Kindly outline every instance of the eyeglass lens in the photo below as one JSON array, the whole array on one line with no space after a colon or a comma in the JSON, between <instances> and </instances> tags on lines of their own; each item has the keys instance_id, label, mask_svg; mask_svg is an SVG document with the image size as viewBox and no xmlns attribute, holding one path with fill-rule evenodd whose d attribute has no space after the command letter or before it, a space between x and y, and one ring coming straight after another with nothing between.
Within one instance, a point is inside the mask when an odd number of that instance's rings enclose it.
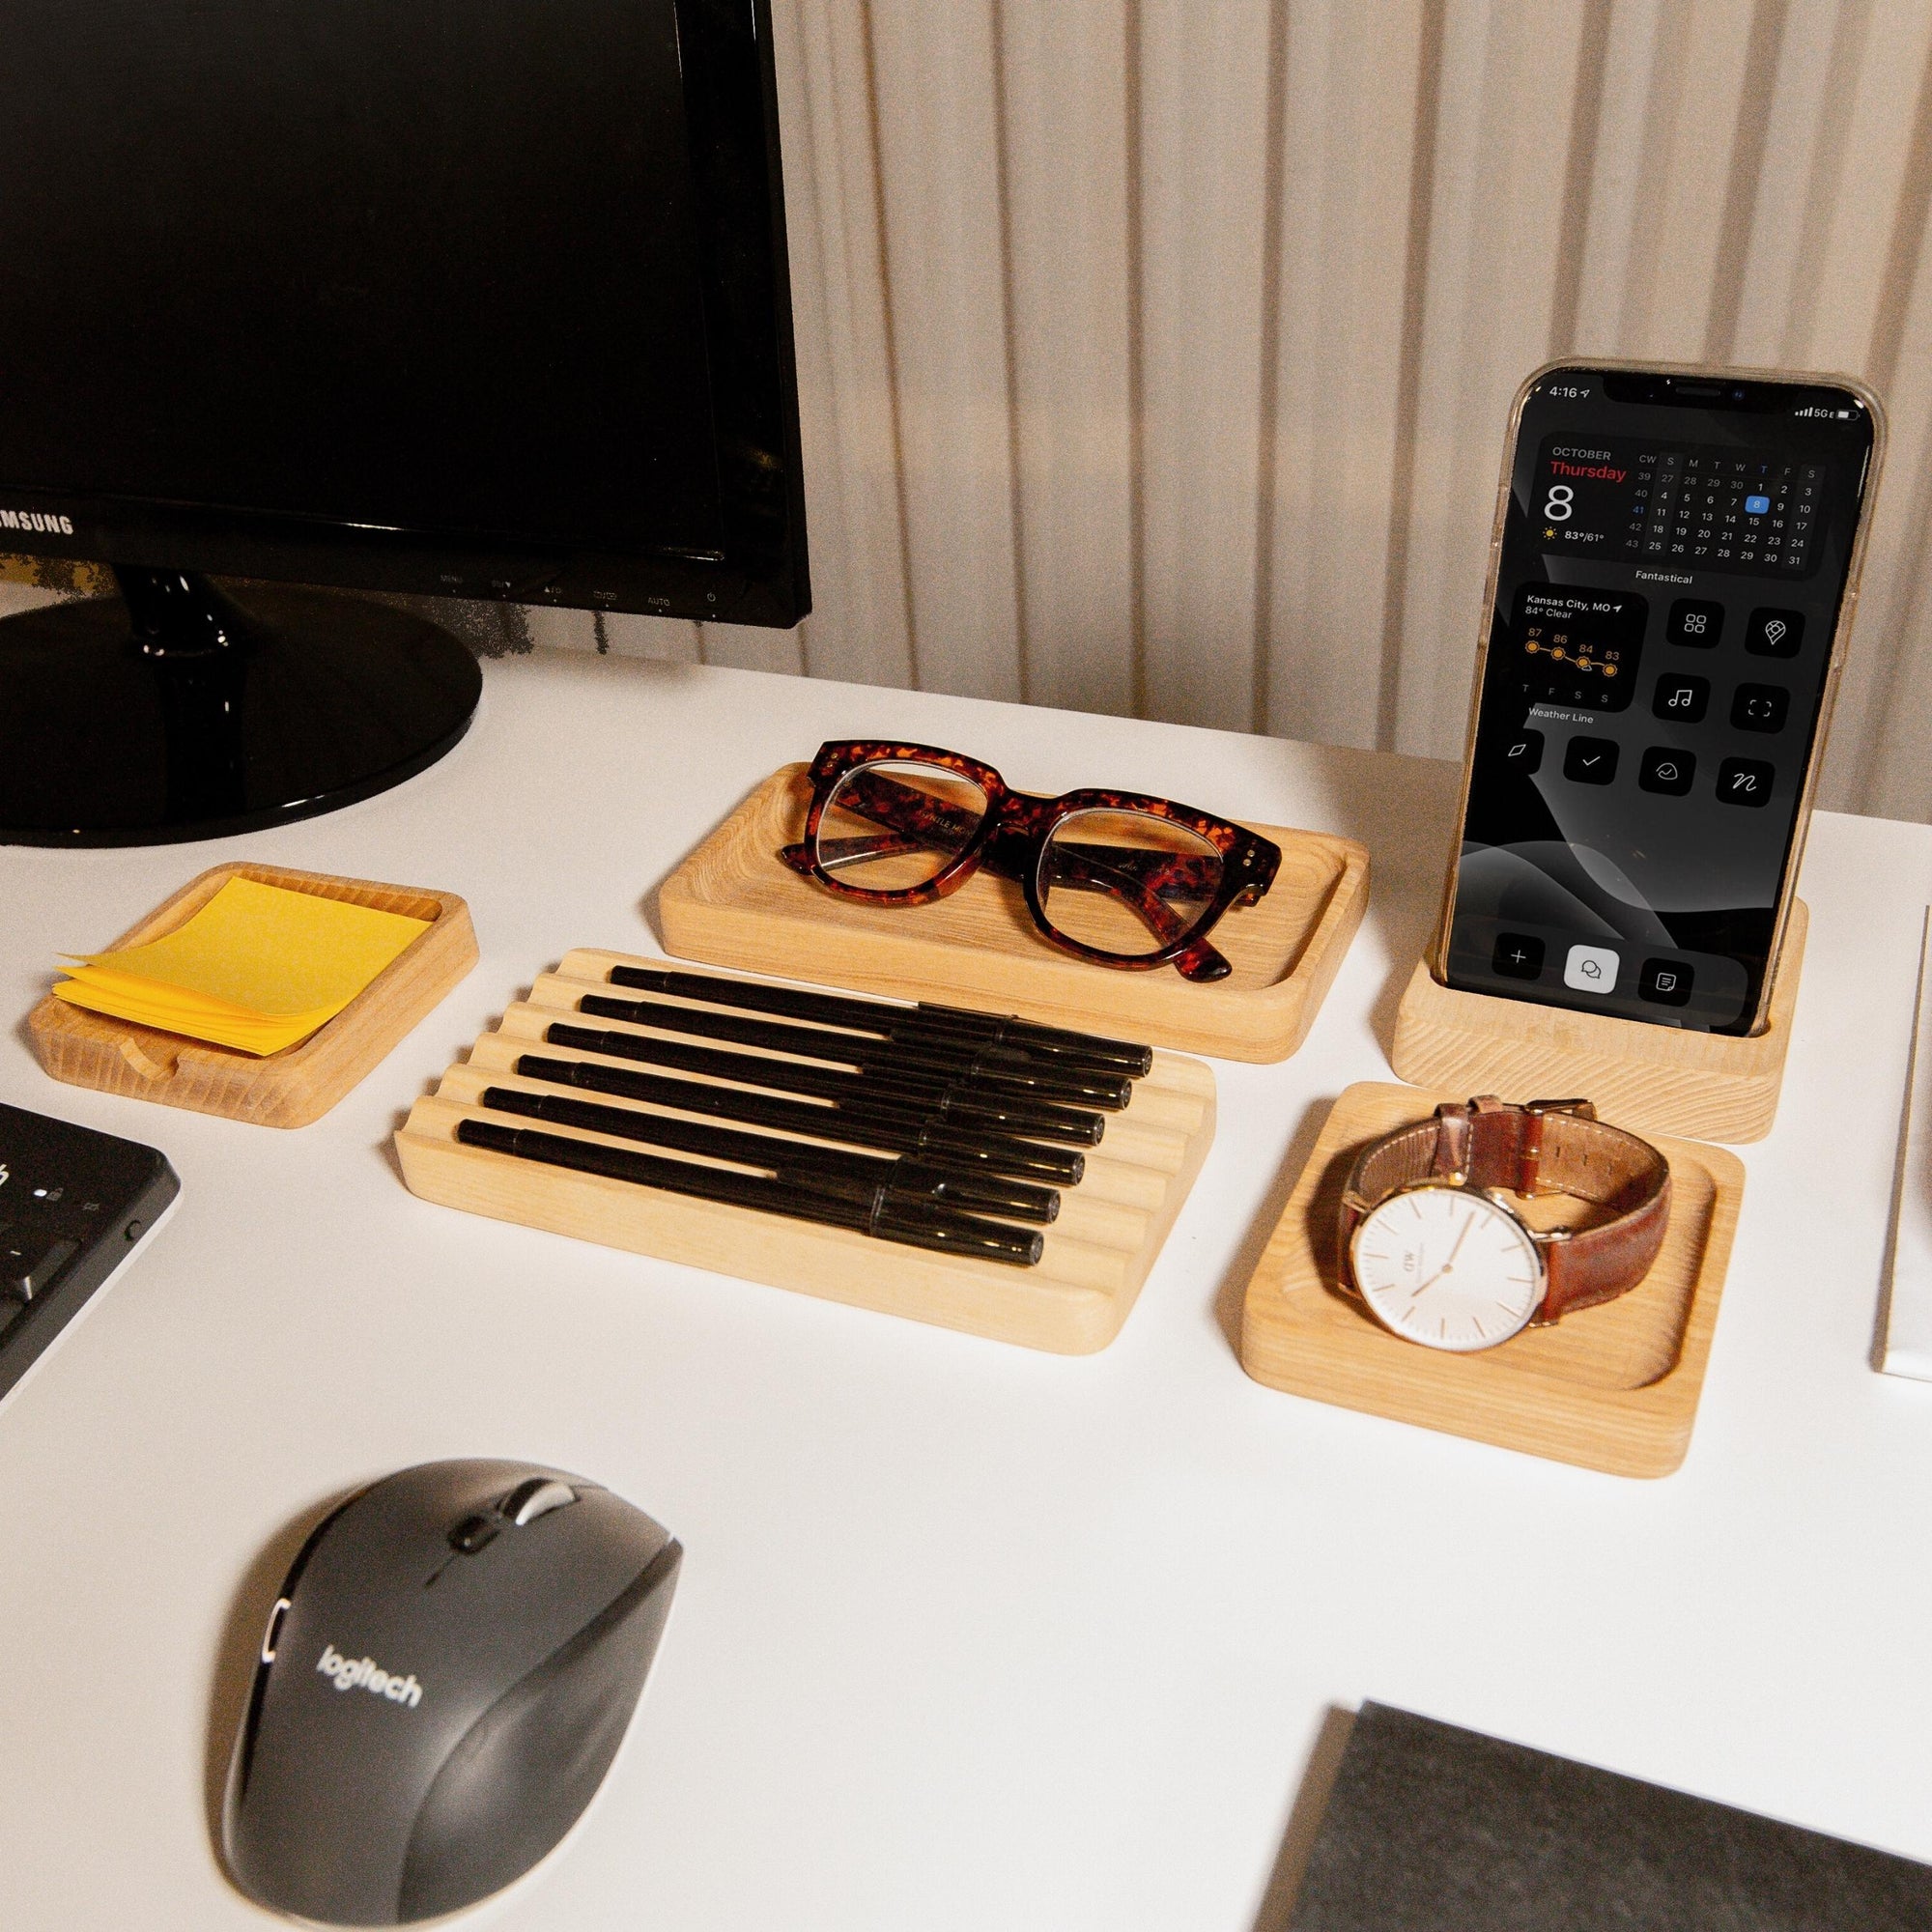
<instances>
[{"instance_id":1,"label":"eyeglass lens","mask_svg":"<svg viewBox=\"0 0 1932 1932\"><path fill-rule=\"evenodd\" d=\"M1042 853L1038 872L1039 896L1049 925L1077 944L1123 957L1143 957L1162 951L1185 938L1211 909L1223 877L1223 859L1207 838L1167 819L1135 811L1090 810L1070 814L1057 825Z\"/></svg>"},{"instance_id":2,"label":"eyeglass lens","mask_svg":"<svg viewBox=\"0 0 1932 1932\"><path fill-rule=\"evenodd\" d=\"M815 843L816 862L829 874L861 890L891 893L913 890L933 880L965 849L986 814L988 799L977 782L943 768L911 761L879 761L856 767L838 781L821 817Z\"/></svg>"}]
</instances>

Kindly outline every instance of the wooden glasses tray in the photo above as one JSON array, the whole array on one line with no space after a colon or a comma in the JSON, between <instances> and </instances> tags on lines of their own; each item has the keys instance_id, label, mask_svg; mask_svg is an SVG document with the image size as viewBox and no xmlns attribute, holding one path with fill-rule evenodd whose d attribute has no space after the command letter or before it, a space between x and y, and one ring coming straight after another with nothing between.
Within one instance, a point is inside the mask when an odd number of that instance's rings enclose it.
<instances>
[{"instance_id":1,"label":"wooden glasses tray","mask_svg":"<svg viewBox=\"0 0 1932 1932\"><path fill-rule=\"evenodd\" d=\"M325 1115L469 974L479 954L466 901L446 893L242 862L220 865L204 872L101 951L150 942L179 928L232 877L427 920L430 924L340 1012L305 1039L270 1056L255 1056L86 1010L47 995L27 1020L32 1048L50 1077L79 1086L270 1126L298 1128Z\"/></svg>"},{"instance_id":2,"label":"wooden glasses tray","mask_svg":"<svg viewBox=\"0 0 1932 1932\"><path fill-rule=\"evenodd\" d=\"M1383 1083L1358 1083L1339 1097L1246 1290L1240 1354L1246 1373L1274 1388L1624 1477L1660 1477L1678 1467L1687 1451L1699 1401L1744 1184L1742 1164L1725 1150L1650 1135L1672 1170L1672 1211L1663 1246L1646 1280L1617 1300L1523 1332L1492 1351L1452 1356L1397 1338L1338 1288L1337 1207L1346 1176L1362 1147L1398 1126L1428 1118L1442 1100L1469 1097ZM1577 1205L1550 1196L1524 1206L1525 1219L1551 1226Z\"/></svg>"},{"instance_id":3,"label":"wooden glasses tray","mask_svg":"<svg viewBox=\"0 0 1932 1932\"><path fill-rule=\"evenodd\" d=\"M611 967L663 963L599 950L579 950L534 985L412 1112L394 1138L406 1183L425 1200L631 1251L1050 1351L1086 1354L1106 1347L1122 1325L1206 1156L1215 1126L1213 1072L1199 1061L1158 1052L1124 1111L1109 1115L1102 1145L1087 1151L1083 1181L1065 1190L1039 1264L1026 1268L935 1253L854 1233L540 1164L458 1142L457 1122L472 1117L528 1127L530 1120L483 1108L480 1096L490 1085L561 1094L651 1115L674 1110L546 1085L512 1072L524 1053L630 1067L636 1064L544 1042L547 1027L575 1013L584 993L610 993ZM544 1122L544 1130L620 1148L639 1144ZM646 1035L654 1030L601 1017L589 1023L609 1031Z\"/></svg>"},{"instance_id":4,"label":"wooden glasses tray","mask_svg":"<svg viewBox=\"0 0 1932 1932\"><path fill-rule=\"evenodd\" d=\"M1235 970L1218 984L1190 984L1170 967L1126 972L1084 962L1055 948L1033 924L1018 885L982 868L948 899L918 908L884 908L843 899L783 867L777 853L801 836L811 792L803 763L767 779L664 883L660 904L665 949L679 957L907 999L935 1001L1236 1060L1273 1062L1295 1052L1311 1027L1367 906L1368 854L1362 845L1346 838L1264 825L1252 828L1282 847L1282 866L1272 889L1257 906L1229 911L1210 935Z\"/></svg>"}]
</instances>

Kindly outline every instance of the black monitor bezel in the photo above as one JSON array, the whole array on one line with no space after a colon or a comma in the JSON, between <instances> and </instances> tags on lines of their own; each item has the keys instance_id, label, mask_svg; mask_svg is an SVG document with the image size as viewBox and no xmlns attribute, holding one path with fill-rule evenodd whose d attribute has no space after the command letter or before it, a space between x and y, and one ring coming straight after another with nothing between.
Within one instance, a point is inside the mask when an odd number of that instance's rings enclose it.
<instances>
[{"instance_id":1,"label":"black monitor bezel","mask_svg":"<svg viewBox=\"0 0 1932 1932\"><path fill-rule=\"evenodd\" d=\"M776 77L769 0L674 0L701 234L706 349L714 378L714 436L725 541L719 556L564 546L472 531L374 527L332 519L135 497L55 494L0 478L0 554L311 583L352 589L447 596L787 627L810 610Z\"/></svg>"}]
</instances>

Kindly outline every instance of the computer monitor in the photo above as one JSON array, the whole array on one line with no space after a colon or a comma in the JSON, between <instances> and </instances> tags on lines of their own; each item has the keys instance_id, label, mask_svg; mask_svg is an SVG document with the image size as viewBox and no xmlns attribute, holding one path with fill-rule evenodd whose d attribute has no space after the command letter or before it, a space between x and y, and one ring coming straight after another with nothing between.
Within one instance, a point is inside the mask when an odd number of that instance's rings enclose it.
<instances>
[{"instance_id":1,"label":"computer monitor","mask_svg":"<svg viewBox=\"0 0 1932 1932\"><path fill-rule=\"evenodd\" d=\"M0 551L111 565L124 596L43 607L0 622L0 840L45 844L151 843L249 829L335 808L419 772L462 737L481 688L471 653L413 611L286 582L789 626L810 609L769 0L9 0L0 74Z\"/></svg>"}]
</instances>

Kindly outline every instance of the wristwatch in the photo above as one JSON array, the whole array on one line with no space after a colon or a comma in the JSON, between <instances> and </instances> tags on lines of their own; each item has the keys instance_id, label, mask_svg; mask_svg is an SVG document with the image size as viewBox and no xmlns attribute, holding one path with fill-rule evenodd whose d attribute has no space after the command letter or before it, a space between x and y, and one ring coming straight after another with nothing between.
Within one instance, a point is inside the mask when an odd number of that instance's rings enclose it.
<instances>
[{"instance_id":1,"label":"wristwatch","mask_svg":"<svg viewBox=\"0 0 1932 1932\"><path fill-rule=\"evenodd\" d=\"M1399 1129L1362 1151L1341 1195L1340 1232L1346 1288L1392 1333L1424 1346L1463 1353L1493 1348L1526 1328L1616 1298L1642 1281L1657 1257L1668 1223L1671 1178L1660 1151L1630 1133L1598 1121L1589 1100L1541 1100L1516 1106L1487 1095L1439 1107L1434 1119ZM1510 1192L1521 1198L1566 1192L1606 1209L1606 1217L1581 1229L1532 1230L1508 1202Z\"/></svg>"}]
</instances>

